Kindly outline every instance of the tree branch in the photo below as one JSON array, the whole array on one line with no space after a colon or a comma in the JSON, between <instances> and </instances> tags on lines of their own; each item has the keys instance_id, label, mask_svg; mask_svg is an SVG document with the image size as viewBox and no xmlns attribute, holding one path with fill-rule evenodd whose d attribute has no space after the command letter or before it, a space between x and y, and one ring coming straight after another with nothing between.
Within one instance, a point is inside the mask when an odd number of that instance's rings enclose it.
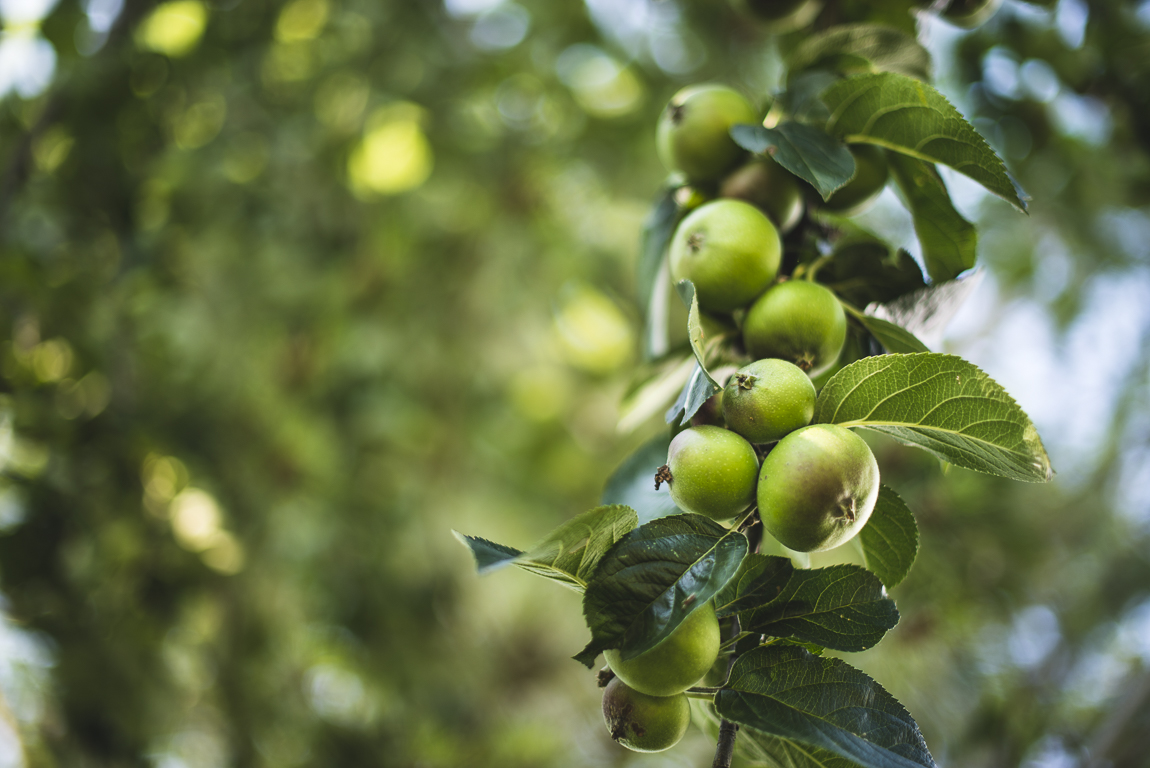
<instances>
[{"instance_id":1,"label":"tree branch","mask_svg":"<svg viewBox=\"0 0 1150 768\"><path fill-rule=\"evenodd\" d=\"M736 736L739 726L725 719L721 721L717 745L712 768L730 768L732 761Z\"/></svg>"}]
</instances>

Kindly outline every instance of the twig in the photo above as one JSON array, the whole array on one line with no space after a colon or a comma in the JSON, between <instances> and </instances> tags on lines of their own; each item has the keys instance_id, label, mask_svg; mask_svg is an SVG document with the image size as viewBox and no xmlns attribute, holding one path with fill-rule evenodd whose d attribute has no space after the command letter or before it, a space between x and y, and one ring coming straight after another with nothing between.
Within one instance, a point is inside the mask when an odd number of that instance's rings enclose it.
<instances>
[{"instance_id":1,"label":"twig","mask_svg":"<svg viewBox=\"0 0 1150 768\"><path fill-rule=\"evenodd\" d=\"M739 726L725 719L720 723L718 741L712 768L730 768L732 761L736 736Z\"/></svg>"}]
</instances>

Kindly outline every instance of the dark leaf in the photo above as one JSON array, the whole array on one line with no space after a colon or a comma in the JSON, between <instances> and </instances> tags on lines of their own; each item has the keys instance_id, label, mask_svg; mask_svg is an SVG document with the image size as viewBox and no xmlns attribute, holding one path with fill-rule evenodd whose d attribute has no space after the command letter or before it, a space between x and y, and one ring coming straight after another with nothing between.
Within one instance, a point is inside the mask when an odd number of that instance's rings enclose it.
<instances>
[{"instance_id":1,"label":"dark leaf","mask_svg":"<svg viewBox=\"0 0 1150 768\"><path fill-rule=\"evenodd\" d=\"M740 613L742 629L769 635L793 637L831 649L852 652L862 651L877 644L889 629L897 624L899 615L893 601L888 598L882 582L873 574L859 566L843 564L814 570L796 570L782 592L774 601L760 608Z\"/></svg>"},{"instance_id":2,"label":"dark leaf","mask_svg":"<svg viewBox=\"0 0 1150 768\"><path fill-rule=\"evenodd\" d=\"M889 590L904 579L914 562L918 548L918 530L913 514L896 492L885 485L881 486L875 510L859 535L867 568L878 576Z\"/></svg>"},{"instance_id":3,"label":"dark leaf","mask_svg":"<svg viewBox=\"0 0 1150 768\"><path fill-rule=\"evenodd\" d=\"M601 559L584 595L584 615L593 637L576 659L590 668L601 651L618 648L623 659L635 658L668 637L690 613L712 600L737 572L748 548L747 537L699 515L684 514L659 519L638 528L624 537Z\"/></svg>"},{"instance_id":4,"label":"dark leaf","mask_svg":"<svg viewBox=\"0 0 1150 768\"><path fill-rule=\"evenodd\" d=\"M742 656L734 665L727 688L718 692L715 704L718 715L759 733L791 743L783 747L768 740L765 744L787 761L789 755L797 755L795 765L805 765L808 758L816 765L844 766L851 764L865 768L934 768L935 764L916 724L903 707L885 690L865 674L836 658L818 657L796 647L783 645L763 647ZM821 760L828 754L838 759L827 761Z\"/></svg>"},{"instance_id":5,"label":"dark leaf","mask_svg":"<svg viewBox=\"0 0 1150 768\"><path fill-rule=\"evenodd\" d=\"M749 554L744 560L737 574L718 595L715 602L716 613L720 618L770 603L781 594L795 570L790 560L785 557Z\"/></svg>"},{"instance_id":6,"label":"dark leaf","mask_svg":"<svg viewBox=\"0 0 1150 768\"><path fill-rule=\"evenodd\" d=\"M862 234L837 243L830 261L821 267L818 273L818 281L826 284L845 300L862 309L873 302L884 303L925 287L921 269L910 254L904 250L893 248L883 241Z\"/></svg>"},{"instance_id":7,"label":"dark leaf","mask_svg":"<svg viewBox=\"0 0 1150 768\"><path fill-rule=\"evenodd\" d=\"M855 161L850 152L842 142L815 127L794 121L786 121L773 128L767 128L760 125L737 125L732 127L731 135L741 147L758 154L768 154L780 165L811 184L826 201L834 191L847 183L855 173Z\"/></svg>"},{"instance_id":8,"label":"dark leaf","mask_svg":"<svg viewBox=\"0 0 1150 768\"><path fill-rule=\"evenodd\" d=\"M915 158L888 152L888 164L892 175L903 195L911 213L916 233L922 248L925 265L932 282L939 283L951 280L975 265L977 249L977 233L973 224L963 218L954 207L945 184L933 165Z\"/></svg>"}]
</instances>

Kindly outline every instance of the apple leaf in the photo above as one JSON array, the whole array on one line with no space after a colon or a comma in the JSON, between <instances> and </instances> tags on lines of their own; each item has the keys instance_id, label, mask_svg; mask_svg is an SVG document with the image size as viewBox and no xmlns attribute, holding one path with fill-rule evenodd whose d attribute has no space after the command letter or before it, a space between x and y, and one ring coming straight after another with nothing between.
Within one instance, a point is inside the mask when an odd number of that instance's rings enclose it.
<instances>
[{"instance_id":1,"label":"apple leaf","mask_svg":"<svg viewBox=\"0 0 1150 768\"><path fill-rule=\"evenodd\" d=\"M848 143L872 143L929 162L946 164L967 175L1021 210L1026 211L1026 205L1003 163L986 142L941 93L926 83L892 71L851 77L831 85L821 96L831 113L826 128L829 133Z\"/></svg>"},{"instance_id":2,"label":"apple leaf","mask_svg":"<svg viewBox=\"0 0 1150 768\"><path fill-rule=\"evenodd\" d=\"M899 621L899 614L892 600L888 598L883 584L874 574L859 566L844 564L818 569L795 571L780 594L772 601L758 608L740 612L740 623L744 630L780 637L791 637L838 651L857 652L874 646Z\"/></svg>"},{"instance_id":3,"label":"apple leaf","mask_svg":"<svg viewBox=\"0 0 1150 768\"><path fill-rule=\"evenodd\" d=\"M913 514L897 493L883 484L880 489L876 505L871 516L859 535L866 566L872 572L879 577L888 589L893 588L903 580L912 566L917 554L919 538L917 526Z\"/></svg>"},{"instance_id":4,"label":"apple leaf","mask_svg":"<svg viewBox=\"0 0 1150 768\"><path fill-rule=\"evenodd\" d=\"M742 147L756 154L769 154L777 163L814 186L824 200L850 180L855 172L855 161L850 152L842 142L816 127L795 121L786 121L773 128L767 128L761 125L734 125L730 131L732 138Z\"/></svg>"},{"instance_id":5,"label":"apple leaf","mask_svg":"<svg viewBox=\"0 0 1150 768\"><path fill-rule=\"evenodd\" d=\"M716 598L715 602L716 614L721 618L733 615L745 610L759 607L775 600L783 591L795 570L789 558L752 553L747 555L734 578L726 585Z\"/></svg>"},{"instance_id":6,"label":"apple leaf","mask_svg":"<svg viewBox=\"0 0 1150 768\"><path fill-rule=\"evenodd\" d=\"M706 369L706 331L703 326L695 288L690 280L681 280L676 286L680 297L688 309L688 336L697 364L675 403L667 412L665 417L667 424L672 424L678 419L682 422L689 420L707 400L722 389Z\"/></svg>"},{"instance_id":7,"label":"apple leaf","mask_svg":"<svg viewBox=\"0 0 1150 768\"><path fill-rule=\"evenodd\" d=\"M592 634L591 642L574 658L590 668L601 651L618 648L623 659L631 659L650 649L669 636L690 613L712 600L736 573L749 547L745 536L700 515L683 514L655 520L628 533L602 557L588 585L583 599L584 615Z\"/></svg>"},{"instance_id":8,"label":"apple leaf","mask_svg":"<svg viewBox=\"0 0 1150 768\"><path fill-rule=\"evenodd\" d=\"M616 504L625 505L636 510L640 526L654 519L682 513L670 498L669 487L664 483L660 490L655 490L654 477L657 469L667 463L670 436L662 434L646 442L627 458L608 479L601 500L604 505Z\"/></svg>"},{"instance_id":9,"label":"apple leaf","mask_svg":"<svg viewBox=\"0 0 1150 768\"><path fill-rule=\"evenodd\" d=\"M813 423L832 423L847 427L863 427L890 435L901 442L923 448L944 461L976 471L1029 482L1047 482L1054 476L1048 456L1033 423L1004 389L974 365L956 356L932 353L892 354L861 359L842 368L825 384L816 401Z\"/></svg>"},{"instance_id":10,"label":"apple leaf","mask_svg":"<svg viewBox=\"0 0 1150 768\"><path fill-rule=\"evenodd\" d=\"M888 302L925 287L922 271L911 255L906 250L893 248L878 238L859 233L853 236L848 236L836 243L832 258L818 270L818 280L828 286L838 295L855 306L864 307L874 302ZM843 222L834 221L836 227L843 227Z\"/></svg>"},{"instance_id":11,"label":"apple leaf","mask_svg":"<svg viewBox=\"0 0 1150 768\"><path fill-rule=\"evenodd\" d=\"M932 63L930 54L913 36L901 30L888 26L861 23L836 26L809 37L790 54L788 64L788 80L803 71L813 69L828 69L844 75L886 71L898 73L921 80L930 80Z\"/></svg>"},{"instance_id":12,"label":"apple leaf","mask_svg":"<svg viewBox=\"0 0 1150 768\"><path fill-rule=\"evenodd\" d=\"M637 282L640 306L645 313L649 306L664 257L681 212L675 200L675 188L669 186L659 196L643 224L638 265Z\"/></svg>"},{"instance_id":13,"label":"apple leaf","mask_svg":"<svg viewBox=\"0 0 1150 768\"><path fill-rule=\"evenodd\" d=\"M886 320L868 315L843 302L844 309L853 317L891 353L907 353L930 352L929 348L910 332L895 324Z\"/></svg>"},{"instance_id":14,"label":"apple leaf","mask_svg":"<svg viewBox=\"0 0 1150 768\"><path fill-rule=\"evenodd\" d=\"M897 153L888 153L888 164L891 174L902 193L911 213L916 234L921 245L927 271L934 284L954 279L961 273L975 265L977 250L977 233L973 224L962 217L954 207L945 184L932 164Z\"/></svg>"},{"instance_id":15,"label":"apple leaf","mask_svg":"<svg viewBox=\"0 0 1150 768\"><path fill-rule=\"evenodd\" d=\"M453 532L458 539L470 549L476 560L478 572L484 574L511 564L558 582L579 592L583 592L595 567L606 552L618 541L638 524L636 512L631 508L620 505L605 505L585 512L564 523L539 543L526 552L475 537Z\"/></svg>"},{"instance_id":16,"label":"apple leaf","mask_svg":"<svg viewBox=\"0 0 1150 768\"><path fill-rule=\"evenodd\" d=\"M739 739L762 740L763 749L783 766L827 765L837 767L850 765L865 768L935 768L935 763L914 720L892 696L868 676L837 658L819 657L792 645L760 647L740 657L733 667L727 686L716 695L715 705L718 715L749 730L740 731Z\"/></svg>"}]
</instances>

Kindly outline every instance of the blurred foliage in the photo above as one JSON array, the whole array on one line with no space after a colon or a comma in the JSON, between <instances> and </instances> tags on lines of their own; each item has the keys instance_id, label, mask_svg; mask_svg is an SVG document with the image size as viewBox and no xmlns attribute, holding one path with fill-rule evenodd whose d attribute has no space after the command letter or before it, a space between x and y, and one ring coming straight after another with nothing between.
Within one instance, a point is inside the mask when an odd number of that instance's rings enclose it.
<instances>
[{"instance_id":1,"label":"blurred foliage","mask_svg":"<svg viewBox=\"0 0 1150 768\"><path fill-rule=\"evenodd\" d=\"M451 527L524 547L596 501L609 471L660 425L621 436L614 426L641 335L633 278L642 221L662 179L652 129L663 102L684 83L719 79L760 97L779 86L779 54L803 36L774 37L726 4L645 0L579 3L361 0L83 3L61 0L40 27L58 55L54 83L41 95L0 100L0 586L6 601L0 641L0 763L35 766L401 765L406 766L703 765L711 747L700 732L663 759L633 757L608 741L592 676L568 659L587 640L576 595L512 572L478 583ZM1145 3L1065 0L1050 8L1008 2L986 26L967 34L928 19L922 32L939 53L940 84L997 148L1033 199L1029 219L948 179L979 223L997 301L959 344L1013 391L992 364L1044 371L1012 343L1043 349L1072 397L1035 418L1080 409L1098 422L1084 446L1055 419L1051 453L1065 481L1038 488L952 471L897 446L879 444L884 477L916 510L924 539L918 564L895 592L904 622L862 661L909 708L940 762L951 765L1067 764L1065 760L1144 764L1150 668L1150 566L1144 486L1150 474L1150 320L1143 301L1125 304L1122 330L1096 323L1107 285L1150 286L1150 20ZM843 2L826 6L817 25L871 18L913 28L905 2ZM1017 317L1039 316L1039 332L982 336ZM869 223L902 232L878 212Z\"/></svg>"}]
</instances>

